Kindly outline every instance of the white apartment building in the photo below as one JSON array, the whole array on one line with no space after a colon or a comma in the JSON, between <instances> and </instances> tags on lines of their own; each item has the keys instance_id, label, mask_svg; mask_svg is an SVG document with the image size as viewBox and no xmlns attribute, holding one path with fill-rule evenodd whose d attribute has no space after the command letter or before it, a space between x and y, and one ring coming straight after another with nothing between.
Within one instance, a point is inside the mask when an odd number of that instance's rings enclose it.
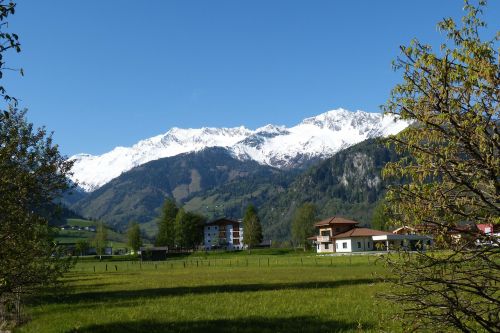
<instances>
[{"instance_id":1,"label":"white apartment building","mask_svg":"<svg viewBox=\"0 0 500 333\"><path fill-rule=\"evenodd\" d=\"M241 221L232 220L227 218L221 218L205 224L204 229L204 249L207 250L215 249L234 250L240 250L244 248L243 241L243 226Z\"/></svg>"}]
</instances>

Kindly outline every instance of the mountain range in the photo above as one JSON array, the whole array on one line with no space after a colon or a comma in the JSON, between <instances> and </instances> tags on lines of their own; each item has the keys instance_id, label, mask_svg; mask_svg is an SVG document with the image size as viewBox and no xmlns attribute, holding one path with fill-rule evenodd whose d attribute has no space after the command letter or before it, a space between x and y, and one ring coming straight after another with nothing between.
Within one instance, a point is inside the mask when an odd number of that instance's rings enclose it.
<instances>
[{"instance_id":1,"label":"mountain range","mask_svg":"<svg viewBox=\"0 0 500 333\"><path fill-rule=\"evenodd\" d=\"M336 109L305 119L295 126L288 128L284 126L267 125L255 130L250 130L243 126L232 128L215 128L205 127L198 129L183 129L174 127L164 134L140 141L131 147L116 147L111 151L101 155L80 154L70 157L75 161L72 178L83 191L90 192L98 189L123 173L148 162L185 153L196 152L212 147L220 147L228 151L231 156L240 161L254 161L259 164L281 169L302 169L318 161L332 156L339 151L370 138L383 137L397 133L405 128L408 124L389 116L361 111L351 112L344 109Z\"/></svg>"},{"instance_id":2,"label":"mountain range","mask_svg":"<svg viewBox=\"0 0 500 333\"><path fill-rule=\"evenodd\" d=\"M76 200L65 202L70 208L85 217L102 220L115 229L124 230L131 221L137 221L153 237L155 232L155 222L165 198L172 197L187 210L200 213L210 219L225 216L240 219L249 203L258 207L266 239L283 240L289 238L291 221L297 207L306 202L315 203L320 217L339 215L355 219L365 225L371 224L372 212L385 190L385 183L380 174L382 168L388 161L395 161L398 157L396 153L382 144L378 139L369 139L346 149L304 170L294 169L280 169L260 164L254 161L241 161L232 156L228 150L219 147L207 148L201 151L182 154L149 162L124 173L93 192L77 194Z\"/></svg>"},{"instance_id":3,"label":"mountain range","mask_svg":"<svg viewBox=\"0 0 500 333\"><path fill-rule=\"evenodd\" d=\"M370 225L372 212L384 192L385 184L379 173L386 162L398 159L396 153L382 144L377 138L396 133L407 125L392 119L359 111L353 113L340 109L306 119L296 126L288 129L271 125L252 131L244 128L222 129L208 128L183 130L175 128L163 135L142 141L130 148L119 148L100 156L80 155L73 157L78 162L75 177L86 177L85 191L76 190L63 201L70 209L87 218L100 219L116 229L125 229L132 220L137 222L153 237L161 205L167 197L172 197L187 210L201 213L210 219L222 216L240 218L248 204L252 203L258 207L265 237L277 240L288 239L290 232L290 226L296 207L305 202L313 202L318 208L319 216L341 215L355 219L366 225ZM157 157L183 151L188 151L165 157Z\"/></svg>"}]
</instances>

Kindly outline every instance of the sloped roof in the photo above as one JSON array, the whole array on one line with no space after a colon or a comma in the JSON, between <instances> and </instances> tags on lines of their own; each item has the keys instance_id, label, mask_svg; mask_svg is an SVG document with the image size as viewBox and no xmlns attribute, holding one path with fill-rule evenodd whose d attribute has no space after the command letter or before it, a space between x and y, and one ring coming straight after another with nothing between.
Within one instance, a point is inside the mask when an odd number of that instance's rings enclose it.
<instances>
[{"instance_id":1,"label":"sloped roof","mask_svg":"<svg viewBox=\"0 0 500 333\"><path fill-rule=\"evenodd\" d=\"M388 235L393 234L390 232L388 232L377 230L366 228L358 228L356 227L346 232L335 235L334 238L339 238L360 237L367 237L371 236Z\"/></svg>"},{"instance_id":2,"label":"sloped roof","mask_svg":"<svg viewBox=\"0 0 500 333\"><path fill-rule=\"evenodd\" d=\"M339 217L333 216L335 217L330 217L326 219L321 221L314 224L314 226L318 227L323 226L327 226L331 224L349 224L354 225L360 223L358 222L341 217Z\"/></svg>"}]
</instances>

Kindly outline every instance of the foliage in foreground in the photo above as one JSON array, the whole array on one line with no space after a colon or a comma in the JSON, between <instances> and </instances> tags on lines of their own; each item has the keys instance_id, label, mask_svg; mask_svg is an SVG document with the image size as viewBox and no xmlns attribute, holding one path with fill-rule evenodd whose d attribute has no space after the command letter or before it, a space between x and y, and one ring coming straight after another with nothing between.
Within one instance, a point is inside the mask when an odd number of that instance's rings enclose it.
<instances>
[{"instance_id":1,"label":"foliage in foreground","mask_svg":"<svg viewBox=\"0 0 500 333\"><path fill-rule=\"evenodd\" d=\"M422 252L415 257L404 255L401 261L389 261L395 273L399 275L399 290L391 297L405 307L405 320L411 329L472 332L479 331L500 332L500 251L498 239L493 236L479 235L473 225L480 223L498 225L500 221L500 135L498 128L500 113L500 72L498 46L498 36L493 41L482 41L478 32L485 24L478 18L485 2L481 1L477 8L466 2L462 28L457 27L453 19L446 19L439 24L440 31L445 31L449 44L442 44L440 54L433 53L432 48L415 40L410 46L401 48L404 58L396 60L395 67L403 71L403 82L393 89L391 98L384 110L412 122L411 127L389 140L399 153L409 156L394 163L388 163L384 171L385 175L407 180L407 184L391 187L386 198L395 224L416 226L434 234L437 245L450 248L450 255L440 258ZM473 226L463 231L463 226L468 223Z\"/></svg>"},{"instance_id":2,"label":"foliage in foreground","mask_svg":"<svg viewBox=\"0 0 500 333\"><path fill-rule=\"evenodd\" d=\"M53 145L51 137L47 135L45 129L34 129L32 124L28 123L25 118L26 112L12 108L0 116L0 197L2 201L0 207L0 323L4 320L8 320L9 313L15 309L18 321L22 296L38 287L55 282L70 266L71 262L61 258L60 249L52 242L48 221L55 210L54 202L68 186L67 177L72 164L59 155L57 146Z\"/></svg>"}]
</instances>

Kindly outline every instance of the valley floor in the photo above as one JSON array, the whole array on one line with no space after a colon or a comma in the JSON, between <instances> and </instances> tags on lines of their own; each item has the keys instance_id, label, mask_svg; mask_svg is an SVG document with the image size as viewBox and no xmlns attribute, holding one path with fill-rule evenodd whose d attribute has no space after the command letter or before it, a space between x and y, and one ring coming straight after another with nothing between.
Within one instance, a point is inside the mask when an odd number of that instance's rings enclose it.
<instances>
[{"instance_id":1,"label":"valley floor","mask_svg":"<svg viewBox=\"0 0 500 333\"><path fill-rule=\"evenodd\" d=\"M31 320L15 332L203 332L360 332L399 331L398 324L390 319L395 310L393 304L388 304L376 294L387 290L387 284L381 280L386 272L382 265L369 256L339 257L248 255L191 257L163 262L145 263L123 261L117 262L80 262L65 278L67 285L65 293L58 296L45 296L33 301L26 310Z\"/></svg>"}]
</instances>

